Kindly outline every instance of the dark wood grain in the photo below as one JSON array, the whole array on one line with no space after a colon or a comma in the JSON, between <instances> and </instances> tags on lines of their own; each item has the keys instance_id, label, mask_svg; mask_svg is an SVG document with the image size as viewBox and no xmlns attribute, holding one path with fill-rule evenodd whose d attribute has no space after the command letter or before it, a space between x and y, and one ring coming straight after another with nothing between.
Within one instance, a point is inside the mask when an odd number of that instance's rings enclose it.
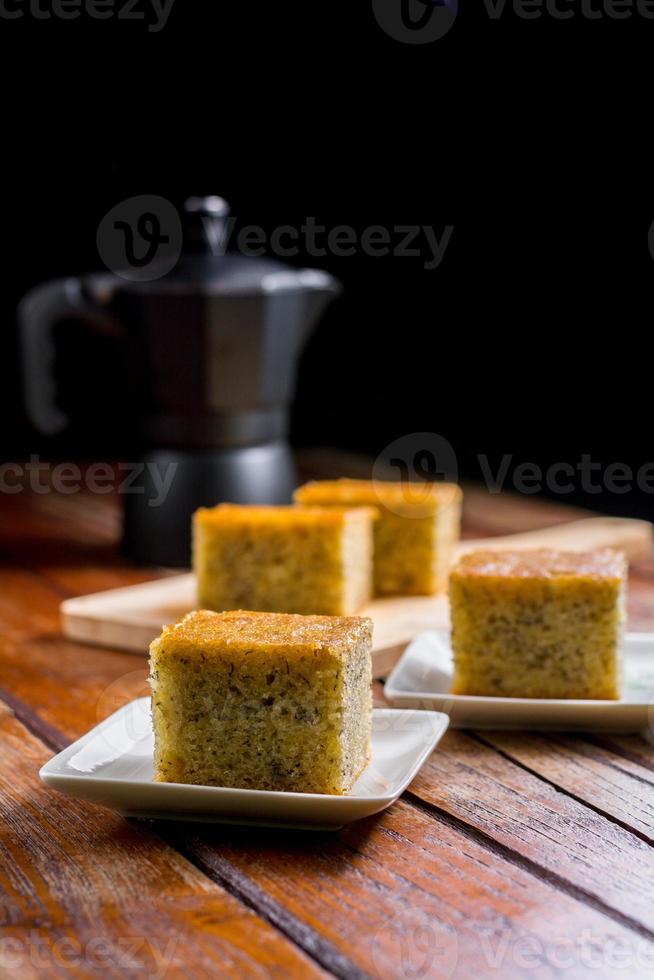
<instances>
[{"instance_id":1,"label":"dark wood grain","mask_svg":"<svg viewBox=\"0 0 654 980\"><path fill-rule=\"evenodd\" d=\"M589 737L595 744L603 746L620 757L622 767L629 771L632 765L637 766L640 773L644 769L654 773L654 732L650 731L639 735L622 735L613 733L607 734L595 734Z\"/></svg>"},{"instance_id":2,"label":"dark wood grain","mask_svg":"<svg viewBox=\"0 0 654 980\"><path fill-rule=\"evenodd\" d=\"M654 772L654 749L642 737L449 733L402 801L385 813L331 835L168 824L140 825L46 791L34 776L42 760L124 703L147 692L145 658L75 644L61 638L57 606L64 597L150 578L162 572L130 567L117 550L118 509L114 498L22 494L0 504L0 688L15 714L0 713L0 732L14 755L21 778L1 783L12 818L4 825L0 863L25 852L12 893L0 891L10 936L21 939L34 921L51 945L59 936L90 937L88 908L96 909L96 929L110 940L150 928L152 937L179 936L185 961L189 944L187 975L275 975L400 976L625 976L650 976L654 965L654 850L651 845ZM547 504L491 498L473 491L467 494L467 533L474 535L522 530L579 516ZM654 566L645 561L634 569L630 614L637 625L654 625ZM155 912L137 911L130 890L139 890L141 850L145 863L143 881ZM74 900L62 907L61 890L70 883ZM93 962L83 965L90 976L100 972Z\"/></svg>"},{"instance_id":3,"label":"dark wood grain","mask_svg":"<svg viewBox=\"0 0 654 980\"><path fill-rule=\"evenodd\" d=\"M506 758L478 740L457 732L449 732L445 751L436 752L413 782L411 792L425 802L460 819L540 869L548 880L556 880L591 897L597 907L601 906L614 915L624 917L654 932L654 910L650 890L654 875L654 849L642 839L573 796ZM633 807L644 806L651 797L651 786L635 780L631 784ZM580 766L584 757L572 749L572 739L569 747L570 759Z\"/></svg>"},{"instance_id":4,"label":"dark wood grain","mask_svg":"<svg viewBox=\"0 0 654 980\"><path fill-rule=\"evenodd\" d=\"M546 737L535 733L479 733L480 740L498 750L507 758L572 796L585 805L639 836L649 844L654 844L654 772L652 768L625 758L606 747L582 738L553 734ZM642 738L638 739L642 754L649 757L650 765L654 764L654 755Z\"/></svg>"},{"instance_id":5,"label":"dark wood grain","mask_svg":"<svg viewBox=\"0 0 654 980\"><path fill-rule=\"evenodd\" d=\"M188 976L320 976L323 972L295 944L149 831L112 813L48 791L39 781L38 770L51 754L48 748L22 726L7 708L0 704L0 810L2 817L0 824L0 915L4 943L0 949L0 974L8 977L13 964L16 976L46 975L95 974L117 976L188 971Z\"/></svg>"},{"instance_id":6,"label":"dark wood grain","mask_svg":"<svg viewBox=\"0 0 654 980\"><path fill-rule=\"evenodd\" d=\"M405 881L405 870L397 880L403 884L396 895L392 887L380 889L376 871L369 879L365 873L369 861L380 864L380 874L395 881L397 856L386 842L404 836L404 825L412 826L417 838L402 845L407 865L418 865L429 852L433 863L437 846L445 848L445 857L428 872L437 881L453 872L448 857L453 849L465 863L456 876L478 882L480 864L489 868L490 883L481 891L477 888L466 891L456 927L457 944L466 962L480 969L491 948L478 942L479 916L489 917L494 894L508 889L507 881L512 881L514 914L524 911L518 899L526 888L534 901L545 906L555 899L567 910L563 919L570 927L556 935L558 944L574 944L586 929L606 945L615 940L616 925L622 926L622 942L639 943L650 940L615 921L603 910L585 913L583 903L548 883L546 893L536 874L496 853L489 836L473 840L464 820L459 828L403 805L356 831L351 829L335 839L320 840L320 856L316 855L315 843L319 835L306 835L301 849L293 836L271 834L263 850L258 839L224 829L201 836L189 836L187 829L172 831L160 823L156 831L206 872L207 868L244 900L255 903L252 892L265 898L267 917L303 946L321 955L321 962L340 974L336 957L326 957L321 945L344 951L361 969L372 968L384 938L378 937L374 922L397 918L401 925L412 914L449 922L433 903L412 900L405 906L414 887ZM145 668L140 658L126 657L127 661L139 661L139 668L122 675L107 697L106 692L81 702L76 695L72 706L66 694L70 675L76 667L57 655L48 670L49 723L56 734L57 748L85 730L97 719L143 691ZM366 929L361 922L351 934L351 942L344 948L338 894L345 896L351 878L357 885L356 906L370 916ZM86 651L93 663L118 656L61 642L73 652ZM26 689L39 686L38 670L30 679L28 665L32 658L23 658L21 679ZM548 948L553 936L534 927L529 935L539 948ZM521 948L520 931L514 935L507 925L501 935L509 949ZM328 931L324 901L332 908L334 917ZM401 953L396 937L385 957ZM332 881L337 893L329 895L323 890L326 881ZM385 871L383 855L384 848L389 849ZM456 745L446 746L448 757ZM315 877L322 885L316 894ZM472 845L476 856L470 860Z\"/></svg>"},{"instance_id":7,"label":"dark wood grain","mask_svg":"<svg viewBox=\"0 0 654 980\"><path fill-rule=\"evenodd\" d=\"M615 941L645 960L653 952L651 932L589 905L584 894L575 894L555 880L545 881L538 871L464 825L402 801L376 819L364 821L330 836L296 835L290 840L270 832L253 841L250 835L234 831L227 835L210 828L201 828L191 837L166 837L223 882L225 875L249 888L252 881L259 890L338 944L363 971L395 977L401 964L398 933L421 923L432 927L447 957L456 946L457 976L524 977L526 968L520 954L524 943L538 950L546 965L548 950L575 949L575 975L593 975L583 962L589 953L589 936L601 961Z\"/></svg>"}]
</instances>

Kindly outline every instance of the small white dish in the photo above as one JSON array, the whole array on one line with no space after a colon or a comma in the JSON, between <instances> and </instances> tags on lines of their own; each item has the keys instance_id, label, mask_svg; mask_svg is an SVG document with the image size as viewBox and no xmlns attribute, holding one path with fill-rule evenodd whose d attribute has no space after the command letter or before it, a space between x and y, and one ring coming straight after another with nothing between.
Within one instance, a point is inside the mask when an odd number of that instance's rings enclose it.
<instances>
[{"instance_id":1,"label":"small white dish","mask_svg":"<svg viewBox=\"0 0 654 980\"><path fill-rule=\"evenodd\" d=\"M385 809L399 797L431 753L448 727L449 718L443 713L411 710L373 709L372 760L348 796L266 791L153 782L153 738L149 698L141 698L126 705L45 764L39 773L45 784L66 794L105 806L131 817L184 820L332 830Z\"/></svg>"},{"instance_id":2,"label":"small white dish","mask_svg":"<svg viewBox=\"0 0 654 980\"><path fill-rule=\"evenodd\" d=\"M449 693L452 679L452 657L449 634L437 632L425 632L416 637L409 645L388 678L384 690L386 698L394 706L437 710L449 714L452 727L511 729L515 728L629 732L654 730L654 633L626 633L623 645L623 697L618 701L600 700L531 699L454 695Z\"/></svg>"}]
</instances>

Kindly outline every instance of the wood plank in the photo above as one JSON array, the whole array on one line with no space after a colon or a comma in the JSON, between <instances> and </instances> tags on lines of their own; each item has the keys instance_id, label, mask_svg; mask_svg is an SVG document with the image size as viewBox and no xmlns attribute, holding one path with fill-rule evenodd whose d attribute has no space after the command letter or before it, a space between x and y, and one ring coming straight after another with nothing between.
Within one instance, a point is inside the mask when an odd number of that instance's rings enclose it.
<instances>
[{"instance_id":1,"label":"wood plank","mask_svg":"<svg viewBox=\"0 0 654 980\"><path fill-rule=\"evenodd\" d=\"M449 731L441 745L411 785L411 793L420 800L463 821L541 869L546 876L567 883L593 901L633 920L654 931L654 905L651 892L654 879L654 849L637 836L509 760L470 736ZM640 803L642 792L638 784L637 795L630 805L635 809Z\"/></svg>"},{"instance_id":2,"label":"wood plank","mask_svg":"<svg viewBox=\"0 0 654 980\"><path fill-rule=\"evenodd\" d=\"M525 964L562 955L573 959L576 976L597 976L587 963L604 962L609 966L616 943L638 962L654 961L653 939L625 926L500 857L465 832L401 803L378 820L365 821L337 835L294 834L259 831L255 834L223 827L194 829L161 823L154 826L160 836L210 876L264 914L289 936L303 941L310 950L336 949L353 966L339 975L356 977L358 970L383 976L398 976L408 955L418 967L430 956L429 967L448 969L455 955L458 976L499 971L503 977L523 977ZM130 933L119 920L115 926L118 935L135 935L136 923L130 916ZM55 797L55 823L70 801ZM84 841L94 853L93 820ZM88 813L101 814L96 808L80 804L87 825ZM40 832L48 840L52 830L47 821ZM427 936L427 950L418 935L417 929ZM74 935L84 943L83 935L75 924ZM40 753L31 770L33 774L42 761ZM122 824L119 818L109 815L106 819ZM102 895L103 883L94 884Z\"/></svg>"},{"instance_id":3,"label":"wood plank","mask_svg":"<svg viewBox=\"0 0 654 980\"><path fill-rule=\"evenodd\" d=\"M361 969L379 972L377 964L399 966L402 944L425 919L447 954L453 927L458 941L459 972L463 977L499 961L503 976L524 975L524 966L514 959L525 937L541 949L541 965L548 967L547 952L562 943L581 945L585 961L595 948L603 950L601 966L607 966L609 937L625 943L635 963L632 973L646 975L639 967L650 948L651 922L634 900L626 911L619 904L624 888L642 888L642 877L634 876L632 857L638 853L611 835L618 831L645 848L643 842L499 755L458 734L430 761L426 788L417 780L412 788L419 810L403 801L378 820L367 821L321 843L281 834L253 838L236 831L204 829L189 838L185 828L175 843L216 879L254 904L272 902L272 914L318 929ZM10 623L5 664L10 666L9 686L14 696L27 695L29 712L35 702L47 721L72 738L95 722L105 681L116 682L129 698L137 695L146 671L141 659L86 649L81 672L71 647L57 636L56 591L30 576L31 602L25 600L25 580L12 587L0 620L6 615ZM584 848L585 880L575 863L577 829L566 838L562 830L575 821L599 834L601 860ZM599 874L610 875L615 868L607 857L612 847L627 854L626 869L606 898L590 886ZM471 759L468 745L456 744L456 739L465 739L503 765L502 781L486 773L488 759ZM458 797L450 785L461 777L461 767L475 787L470 799ZM502 785L499 816L490 821L486 811L497 781ZM553 829L557 832L552 860L537 849ZM543 787L557 799L558 810L543 796ZM575 975L590 971L575 961ZM552 909L558 909L553 919L557 934L550 931ZM493 895L502 898L498 909L493 904ZM77 676L84 691L77 696ZM572 817L565 806L576 806ZM387 931L378 937L381 922ZM25 621L31 613L37 623Z\"/></svg>"},{"instance_id":4,"label":"wood plank","mask_svg":"<svg viewBox=\"0 0 654 980\"><path fill-rule=\"evenodd\" d=\"M589 551L600 548L612 548L623 552L630 561L636 560L649 555L652 548L652 525L648 522L629 519L598 516L581 520L523 532L489 537L466 539L460 542L456 549L457 557L468 552L491 547L495 549L518 549L551 548L564 550Z\"/></svg>"},{"instance_id":5,"label":"wood plank","mask_svg":"<svg viewBox=\"0 0 654 980\"><path fill-rule=\"evenodd\" d=\"M60 634L58 608L60 597L51 584L28 572L10 572L0 568L0 688L26 705L50 726L61 731L62 717L78 718L85 731L123 703L147 692L147 663L143 657L90 648L63 639ZM63 732L59 739L65 743L78 736L76 724L72 730Z\"/></svg>"},{"instance_id":6,"label":"wood plank","mask_svg":"<svg viewBox=\"0 0 654 980\"><path fill-rule=\"evenodd\" d=\"M555 502L539 496L524 495L509 491L498 493L491 493L480 483L464 483L464 509L463 513L464 525L473 529L476 537L520 533L595 516L595 512L569 505L562 500Z\"/></svg>"},{"instance_id":7,"label":"wood plank","mask_svg":"<svg viewBox=\"0 0 654 980\"><path fill-rule=\"evenodd\" d=\"M441 819L401 801L379 817L353 824L337 835L319 837L297 834L292 839L272 832L256 835L199 827L190 835L175 828L161 829L167 840L197 861L216 879L246 893L253 887L319 930L365 972L384 977L407 976L407 958L415 976L489 976L514 977L558 975L561 966L556 957L566 956L567 976L617 976L609 961L611 942L625 947L636 976L651 970L652 935L638 928L632 931L620 917L609 918L603 909L588 907L585 899L535 875L531 869L457 821Z\"/></svg>"},{"instance_id":8,"label":"wood plank","mask_svg":"<svg viewBox=\"0 0 654 980\"><path fill-rule=\"evenodd\" d=\"M263 849L259 838L224 829L203 831L188 842L186 829L167 839L212 874L256 905L263 899L277 911L268 914L291 934L288 919L320 934L362 970L375 970L380 959L388 968L402 954L403 929L411 935L416 923L441 923L428 926L447 951L455 934L459 960L467 970L486 969L499 958L504 976L521 975L520 952L517 965L507 961L526 944L542 951L582 943L584 935L593 934L599 947L608 952L617 933L621 943L645 956L650 942L600 912L584 909L582 903L537 880L529 871L516 868L455 828L437 823L403 803L382 818L345 831L340 839L321 839L317 856L314 835L304 835L299 855L295 837L271 833ZM63 695L70 680L59 680L60 655L47 678L51 720L66 728L71 738L87 728L103 702L76 698L72 709ZM465 891L454 912L435 894L449 875L453 892ZM123 678L114 694L135 695L132 685L143 681L144 670ZM354 880L363 921L352 917L348 890ZM439 853L413 883L408 869L420 866L436 846ZM556 901L561 907L561 917L552 921L542 913ZM507 922L513 916L533 922L527 933ZM479 880L480 866L492 868L480 889L470 884ZM491 903L496 894L503 896L499 911ZM369 881L364 873L370 862L375 869ZM348 909L346 938L344 942L344 907ZM425 880L430 882L432 894L424 897ZM166 837L171 829L159 824L158 831ZM535 928L538 919L548 923L546 930ZM378 931L390 919L388 934ZM326 899L331 910L325 925ZM320 856L325 848L330 858L325 862ZM387 883L380 890L378 875ZM582 948L580 958L591 954Z\"/></svg>"},{"instance_id":9,"label":"wood plank","mask_svg":"<svg viewBox=\"0 0 654 980\"><path fill-rule=\"evenodd\" d=\"M479 739L542 778L561 788L595 810L636 832L650 844L654 844L654 748L641 739L643 755L649 758L650 769L624 759L606 748L585 739L556 734L545 737L534 733L485 732L477 734Z\"/></svg>"},{"instance_id":10,"label":"wood plank","mask_svg":"<svg viewBox=\"0 0 654 980\"><path fill-rule=\"evenodd\" d=\"M49 791L38 779L38 770L51 754L0 702L0 742L3 762L0 768L0 919L3 929L0 972L11 965L20 976L123 976L139 973L161 977L167 970L192 976L264 977L271 976L321 977L327 974L283 935L145 828L111 813Z\"/></svg>"},{"instance_id":11,"label":"wood plank","mask_svg":"<svg viewBox=\"0 0 654 980\"><path fill-rule=\"evenodd\" d=\"M650 779L654 770L654 732L651 728L650 731L637 735L622 735L613 733L607 734L596 733L587 737L592 743L605 748L620 758L620 766L628 772L634 771L640 776L645 769L650 775Z\"/></svg>"},{"instance_id":12,"label":"wood plank","mask_svg":"<svg viewBox=\"0 0 654 980\"><path fill-rule=\"evenodd\" d=\"M0 529L1 551L15 564L47 576L50 581L61 589L62 598L151 580L171 573L163 569L136 566L120 554L118 544L120 530L119 501L115 498L103 498L81 493L71 498L52 493L35 496L24 493L3 500ZM105 511L111 516L107 521Z\"/></svg>"}]
</instances>

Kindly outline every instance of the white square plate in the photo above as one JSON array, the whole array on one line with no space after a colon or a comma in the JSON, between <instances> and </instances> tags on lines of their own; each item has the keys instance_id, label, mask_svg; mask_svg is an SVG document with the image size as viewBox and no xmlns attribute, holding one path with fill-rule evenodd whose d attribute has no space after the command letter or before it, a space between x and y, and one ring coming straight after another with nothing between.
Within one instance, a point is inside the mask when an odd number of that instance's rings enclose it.
<instances>
[{"instance_id":1,"label":"white square plate","mask_svg":"<svg viewBox=\"0 0 654 980\"><path fill-rule=\"evenodd\" d=\"M449 634L436 632L427 632L419 635L409 645L388 678L384 691L386 698L395 706L431 709L448 713L453 727L508 729L516 728L631 732L654 730L654 633L626 633L623 645L623 697L618 701L599 700L528 699L453 695L449 693L452 679L452 657Z\"/></svg>"},{"instance_id":2,"label":"white square plate","mask_svg":"<svg viewBox=\"0 0 654 980\"><path fill-rule=\"evenodd\" d=\"M125 816L320 829L337 829L345 824L385 809L399 797L436 746L449 724L449 718L443 713L411 710L373 709L372 761L347 796L254 790L153 782L153 738L149 698L141 698L126 705L45 764L39 772L44 783L68 795L97 803L118 811Z\"/></svg>"}]
</instances>

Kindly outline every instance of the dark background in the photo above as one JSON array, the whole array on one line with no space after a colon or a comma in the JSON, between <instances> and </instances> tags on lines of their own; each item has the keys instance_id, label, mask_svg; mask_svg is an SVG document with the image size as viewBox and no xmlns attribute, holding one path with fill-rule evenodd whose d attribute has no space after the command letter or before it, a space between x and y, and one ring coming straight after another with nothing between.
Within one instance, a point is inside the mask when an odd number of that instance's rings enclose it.
<instances>
[{"instance_id":1,"label":"dark background","mask_svg":"<svg viewBox=\"0 0 654 980\"><path fill-rule=\"evenodd\" d=\"M177 0L166 28L156 35L138 22L36 20L29 15L0 24L3 103L1 365L2 452L8 460L39 452L46 457L102 459L129 453L131 429L109 344L69 343L60 399L76 418L70 432L51 440L32 431L22 413L14 313L19 296L41 280L101 267L94 243L97 227L107 209L131 194L160 193L179 205L189 193L219 193L243 223L300 225L309 214L322 224L354 226L412 224L455 225L451 241L440 268L425 272L422 258L298 256L296 264L323 265L342 281L345 293L329 310L305 353L293 414L292 437L297 446L330 445L375 455L391 440L413 431L436 431L453 443L463 475L480 478L477 454L547 465L588 455L604 466L621 461L635 468L654 459L651 432L651 298L654 264L647 245L653 215L651 117L653 22L634 15L630 20L572 18L523 21L507 9L497 22L479 4L464 3L452 31L432 45L402 45L381 31L368 3L223 5ZM565 499L608 511L654 517L654 496L645 492L586 494L580 486Z\"/></svg>"}]
</instances>

